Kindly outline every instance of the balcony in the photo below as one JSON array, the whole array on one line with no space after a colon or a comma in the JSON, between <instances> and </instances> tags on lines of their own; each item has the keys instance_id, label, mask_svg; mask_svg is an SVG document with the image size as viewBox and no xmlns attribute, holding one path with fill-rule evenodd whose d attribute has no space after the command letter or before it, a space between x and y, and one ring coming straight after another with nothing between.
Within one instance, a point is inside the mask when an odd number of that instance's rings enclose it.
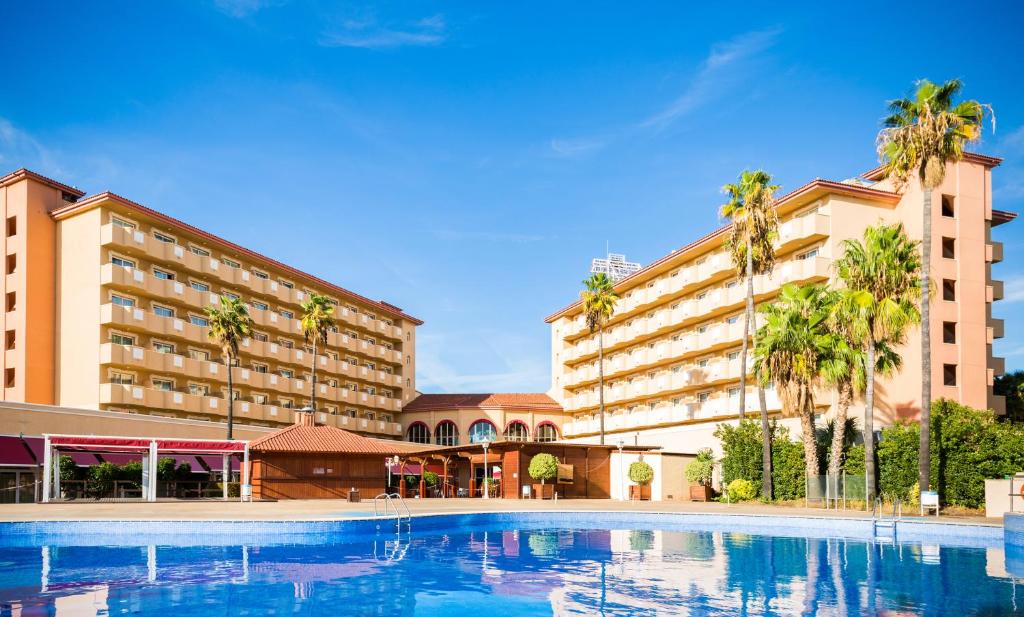
<instances>
[{"instance_id":1,"label":"balcony","mask_svg":"<svg viewBox=\"0 0 1024 617\"><path fill-rule=\"evenodd\" d=\"M999 280L991 280L986 291L989 303L990 302L1001 300L1004 298L1004 282Z\"/></svg>"},{"instance_id":2,"label":"balcony","mask_svg":"<svg viewBox=\"0 0 1024 617\"><path fill-rule=\"evenodd\" d=\"M999 263L1003 261L1003 242L990 241L986 246L986 261L993 263Z\"/></svg>"},{"instance_id":3,"label":"balcony","mask_svg":"<svg viewBox=\"0 0 1024 617\"><path fill-rule=\"evenodd\" d=\"M816 213L793 218L780 224L778 230L778 236L775 247L777 252L782 253L801 244L805 244L830 236L830 216Z\"/></svg>"}]
</instances>

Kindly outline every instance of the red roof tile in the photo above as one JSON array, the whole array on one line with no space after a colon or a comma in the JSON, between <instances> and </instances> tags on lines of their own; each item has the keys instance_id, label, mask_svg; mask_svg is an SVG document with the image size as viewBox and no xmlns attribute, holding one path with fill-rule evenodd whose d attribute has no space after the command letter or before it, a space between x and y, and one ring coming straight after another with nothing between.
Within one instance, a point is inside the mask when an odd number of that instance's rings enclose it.
<instances>
[{"instance_id":1,"label":"red roof tile","mask_svg":"<svg viewBox=\"0 0 1024 617\"><path fill-rule=\"evenodd\" d=\"M296 424L250 442L250 449L257 452L320 453L343 454L379 454L383 455L402 454L421 450L424 446L403 442L372 439L338 428L322 425L309 426Z\"/></svg>"},{"instance_id":2,"label":"red roof tile","mask_svg":"<svg viewBox=\"0 0 1024 617\"><path fill-rule=\"evenodd\" d=\"M422 394L408 404L404 406L403 411L417 411L462 408L502 407L548 409L561 410L561 406L545 393L481 393L479 394Z\"/></svg>"}]
</instances>

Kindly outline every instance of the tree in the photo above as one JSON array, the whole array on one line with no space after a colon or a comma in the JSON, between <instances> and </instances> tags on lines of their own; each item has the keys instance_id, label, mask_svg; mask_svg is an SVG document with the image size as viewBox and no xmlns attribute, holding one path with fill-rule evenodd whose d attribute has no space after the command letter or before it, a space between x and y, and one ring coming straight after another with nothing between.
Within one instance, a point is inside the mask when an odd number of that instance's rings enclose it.
<instances>
[{"instance_id":1,"label":"tree","mask_svg":"<svg viewBox=\"0 0 1024 617\"><path fill-rule=\"evenodd\" d=\"M1024 421L1024 371L1018 370L996 377L994 383L994 394L1005 397L1006 419L1015 422Z\"/></svg>"},{"instance_id":2,"label":"tree","mask_svg":"<svg viewBox=\"0 0 1024 617\"><path fill-rule=\"evenodd\" d=\"M720 208L720 216L731 219L732 227L727 245L738 275L746 277L746 308L744 314L744 329L740 360L741 369L739 399L739 417L744 420L746 405L747 357L751 334L756 345L756 319L754 309L754 275L770 273L774 265L775 256L773 243L777 235L778 224L774 192L780 187L771 184L772 176L762 170L742 172L737 183L724 185L722 191L728 195L729 201ZM765 437L762 454L766 480L762 486L763 495L768 500L772 499L771 447L767 408L763 389L759 383L758 388L762 433Z\"/></svg>"},{"instance_id":3,"label":"tree","mask_svg":"<svg viewBox=\"0 0 1024 617\"><path fill-rule=\"evenodd\" d=\"M944 179L947 163L960 161L966 145L980 138L987 113L991 118L994 132L995 121L991 106L974 100L955 101L964 86L957 78L938 85L924 78L917 82L912 97L889 101L889 114L883 121L884 126L877 138L878 151L885 173L899 190L915 175L920 183L923 195L923 240L922 245L923 261L918 280L921 309L921 346L922 360L921 431L919 449L919 484L922 490L928 490L930 485L930 434L931 392L930 277L932 232L932 194Z\"/></svg>"},{"instance_id":4,"label":"tree","mask_svg":"<svg viewBox=\"0 0 1024 617\"><path fill-rule=\"evenodd\" d=\"M820 364L820 375L823 382L836 390L838 397L836 416L830 423L828 466L828 475L835 476L841 472L842 456L847 440L846 434L848 411L853 401L864 394L866 386L866 348L863 335L864 325L857 322L863 317L858 310L850 310L856 306L856 301L844 301L843 294L854 293L846 288L831 293L829 300L829 316L827 322L830 338L827 353ZM875 373L889 375L899 370L903 359L884 341L879 341L876 350Z\"/></svg>"},{"instance_id":5,"label":"tree","mask_svg":"<svg viewBox=\"0 0 1024 617\"><path fill-rule=\"evenodd\" d=\"M834 265L839 279L847 289L840 296L839 314L851 316L852 338L865 341L865 422L864 426L866 494L869 501L875 497L874 398L874 382L879 347L883 344L895 346L903 343L910 326L922 321L917 302L920 296L919 278L921 267L919 243L908 238L901 224L882 225L865 229L863 241L852 239L843 241L843 255Z\"/></svg>"},{"instance_id":6,"label":"tree","mask_svg":"<svg viewBox=\"0 0 1024 617\"><path fill-rule=\"evenodd\" d=\"M539 453L531 459L528 469L528 473L532 479L537 480L544 484L547 480L551 480L557 478L557 459L552 455L548 453Z\"/></svg>"},{"instance_id":7,"label":"tree","mask_svg":"<svg viewBox=\"0 0 1024 617\"><path fill-rule=\"evenodd\" d=\"M641 486L649 484L652 480L654 471L651 465L644 461L640 460L631 463L628 472L628 476L631 481Z\"/></svg>"},{"instance_id":8,"label":"tree","mask_svg":"<svg viewBox=\"0 0 1024 617\"><path fill-rule=\"evenodd\" d=\"M600 444L603 445L605 441L604 373L603 368L603 328L613 314L619 297L610 278L604 273L596 273L583 281L585 289L581 291L583 309L590 333L597 331L598 337L599 406Z\"/></svg>"},{"instance_id":9,"label":"tree","mask_svg":"<svg viewBox=\"0 0 1024 617\"><path fill-rule=\"evenodd\" d=\"M773 381L780 396L784 415L800 417L806 472L808 476L818 475L819 471L814 422L815 410L813 388L818 380L822 360L827 356L832 339L825 326L829 311L829 291L821 285L805 285L785 284L777 298L759 309L765 317L764 324L758 331L758 340L754 350L755 363L754 370L762 386Z\"/></svg>"},{"instance_id":10,"label":"tree","mask_svg":"<svg viewBox=\"0 0 1024 617\"><path fill-rule=\"evenodd\" d=\"M306 301L301 304L302 312L300 323L306 343L312 342L311 399L310 406L315 412L316 408L316 365L318 344L326 347L329 333L335 325L332 316L335 308L327 297L313 292Z\"/></svg>"},{"instance_id":11,"label":"tree","mask_svg":"<svg viewBox=\"0 0 1024 617\"><path fill-rule=\"evenodd\" d=\"M239 353L239 343L253 333L254 324L246 306L240 299L221 295L219 307L205 307L204 311L209 321L208 337L218 345L221 349L227 370L228 396L227 437L230 441L233 437L233 405L234 395L233 388L232 367Z\"/></svg>"}]
</instances>

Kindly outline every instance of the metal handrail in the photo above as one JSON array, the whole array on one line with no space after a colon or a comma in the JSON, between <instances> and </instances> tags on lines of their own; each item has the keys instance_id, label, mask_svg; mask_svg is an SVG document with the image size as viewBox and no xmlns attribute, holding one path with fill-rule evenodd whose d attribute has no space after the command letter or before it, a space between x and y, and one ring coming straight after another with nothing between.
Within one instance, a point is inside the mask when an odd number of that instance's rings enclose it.
<instances>
[{"instance_id":1,"label":"metal handrail","mask_svg":"<svg viewBox=\"0 0 1024 617\"><path fill-rule=\"evenodd\" d=\"M391 510L393 510L395 518L397 530L401 531L401 524L404 518L409 528L411 529L411 512L401 495L397 493L382 493L374 497L374 511L375 517L388 516ZM384 506L384 510L382 515L379 507L382 502ZM403 518L402 512L398 509L400 504L405 513Z\"/></svg>"}]
</instances>

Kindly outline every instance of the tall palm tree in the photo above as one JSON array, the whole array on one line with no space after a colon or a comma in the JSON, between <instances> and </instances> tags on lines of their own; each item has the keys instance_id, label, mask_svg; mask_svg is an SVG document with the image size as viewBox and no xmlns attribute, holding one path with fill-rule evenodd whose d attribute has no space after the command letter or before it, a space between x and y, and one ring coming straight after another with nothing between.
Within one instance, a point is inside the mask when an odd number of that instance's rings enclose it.
<instances>
[{"instance_id":1,"label":"tall palm tree","mask_svg":"<svg viewBox=\"0 0 1024 617\"><path fill-rule=\"evenodd\" d=\"M588 327L591 333L597 331L599 351L598 360L599 382L600 444L604 445L605 439L604 373L603 368L603 330L604 326L614 313L616 303L620 296L615 292L612 280L604 273L596 273L583 281L585 288L580 294Z\"/></svg>"},{"instance_id":2,"label":"tall palm tree","mask_svg":"<svg viewBox=\"0 0 1024 617\"><path fill-rule=\"evenodd\" d=\"M227 370L228 396L227 437L230 441L233 437L233 384L232 369L239 352L239 342L252 335L254 324L246 306L239 298L230 298L221 294L219 307L206 306L204 310L209 322L208 337L221 348Z\"/></svg>"},{"instance_id":3,"label":"tall palm tree","mask_svg":"<svg viewBox=\"0 0 1024 617\"><path fill-rule=\"evenodd\" d=\"M813 389L818 380L822 360L828 353L831 338L825 326L829 308L828 299L829 293L825 286L785 284L774 302L759 307L765 319L758 333L758 341L754 348L754 371L762 385L774 382L779 393L784 415L800 417L807 476L813 476L819 473L817 446L815 438L814 415L815 409Z\"/></svg>"},{"instance_id":4,"label":"tall palm tree","mask_svg":"<svg viewBox=\"0 0 1024 617\"><path fill-rule=\"evenodd\" d=\"M852 239L843 241L844 255L834 263L839 280L848 288L840 297L840 313L852 316L853 336L865 342L865 421L864 425L866 497L870 502L875 496L874 425L874 385L879 346L883 344L896 345L903 343L910 326L922 321L918 303L922 291L918 284L922 265L919 243L908 238L901 224L882 225L865 229L863 241Z\"/></svg>"},{"instance_id":5,"label":"tall palm tree","mask_svg":"<svg viewBox=\"0 0 1024 617\"><path fill-rule=\"evenodd\" d=\"M756 345L756 319L754 309L754 274L767 274L773 269L775 258L773 243L777 235L778 220L775 208L775 191L780 187L771 184L772 176L763 170L741 172L737 182L724 185L722 189L729 199L720 209L720 215L731 220L732 228L727 245L738 275L746 277L746 307L744 313L744 333L742 341L740 361L741 368L739 398L739 415L741 420L745 417L746 403L747 359L751 336ZM771 441L766 403L763 387L758 383L758 390L763 440L762 454L765 480L762 486L764 498L771 500L773 492L772 478Z\"/></svg>"},{"instance_id":6,"label":"tall palm tree","mask_svg":"<svg viewBox=\"0 0 1024 617\"><path fill-rule=\"evenodd\" d=\"M302 312L300 323L306 343L312 342L311 399L310 406L315 412L316 408L316 365L318 344L326 347L329 333L334 325L333 314L335 308L327 297L316 293L311 293L308 299L301 304Z\"/></svg>"},{"instance_id":7,"label":"tall palm tree","mask_svg":"<svg viewBox=\"0 0 1024 617\"><path fill-rule=\"evenodd\" d=\"M931 339L930 330L930 274L932 234L932 194L944 179L947 163L961 160L966 145L980 138L986 114L991 117L994 131L995 121L991 106L974 100L955 101L964 86L958 78L938 85L924 78L917 82L912 98L899 99L888 102L890 114L883 121L884 126L877 138L878 152L886 174L899 190L915 175L923 191L923 263L920 272L922 378L921 421L919 452L919 487L928 491L930 478Z\"/></svg>"},{"instance_id":8,"label":"tall palm tree","mask_svg":"<svg viewBox=\"0 0 1024 617\"><path fill-rule=\"evenodd\" d=\"M865 325L856 323L862 317L856 310L851 315L849 311L857 302L845 302L843 295L851 292L847 288L831 292L829 314L827 325L831 339L828 346L828 352L821 362L820 371L821 380L836 390L838 395L837 412L831 423L832 427L828 460L828 475L834 477L840 473L842 454L847 440L848 410L854 400L864 395L867 380L866 367ZM899 370L903 359L884 341L879 341L876 350L875 373L883 375L890 375Z\"/></svg>"}]
</instances>

